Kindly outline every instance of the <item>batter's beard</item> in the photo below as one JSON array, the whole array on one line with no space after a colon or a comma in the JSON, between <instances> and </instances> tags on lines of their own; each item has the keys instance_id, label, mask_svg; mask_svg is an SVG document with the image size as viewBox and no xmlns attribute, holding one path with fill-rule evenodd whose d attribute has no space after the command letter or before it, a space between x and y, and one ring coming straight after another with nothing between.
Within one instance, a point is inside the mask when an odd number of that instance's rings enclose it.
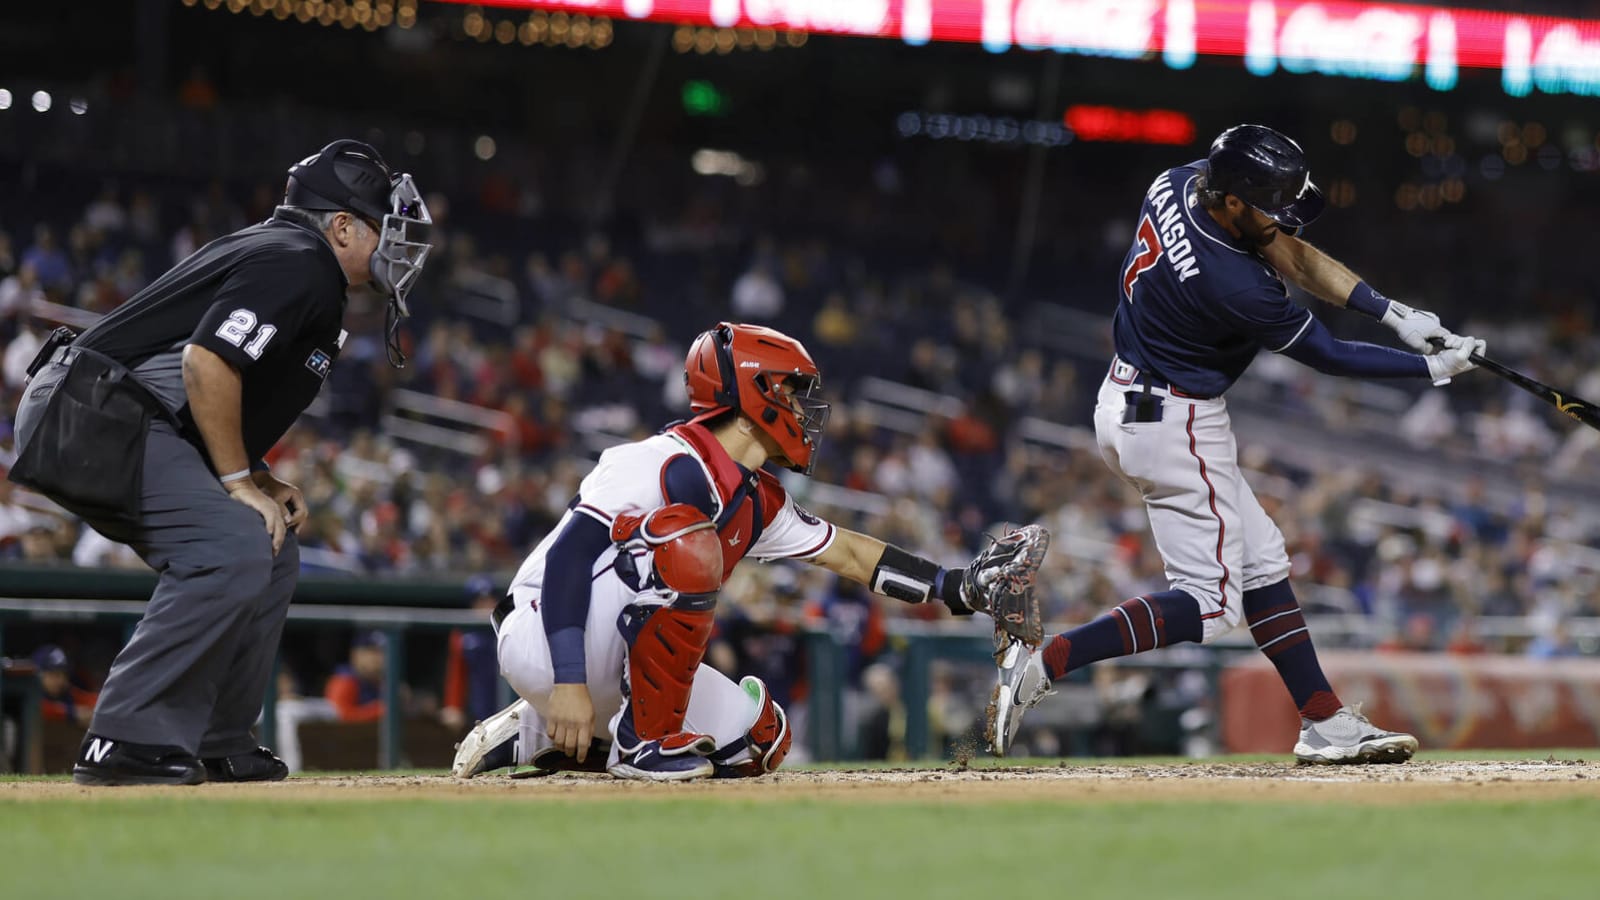
<instances>
[{"instance_id":1,"label":"batter's beard","mask_svg":"<svg viewBox=\"0 0 1600 900\"><path fill-rule=\"evenodd\" d=\"M1250 219L1248 210L1242 210L1234 221L1234 226L1239 232L1242 241L1255 248L1261 248L1271 244L1278 234L1278 228L1273 223L1252 232L1254 224Z\"/></svg>"}]
</instances>

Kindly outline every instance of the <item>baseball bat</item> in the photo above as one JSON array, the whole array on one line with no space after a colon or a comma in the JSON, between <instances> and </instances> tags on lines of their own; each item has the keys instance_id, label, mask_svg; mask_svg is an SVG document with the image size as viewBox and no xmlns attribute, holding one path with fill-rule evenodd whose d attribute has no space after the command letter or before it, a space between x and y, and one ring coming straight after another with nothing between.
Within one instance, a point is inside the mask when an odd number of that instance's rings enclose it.
<instances>
[{"instance_id":1,"label":"baseball bat","mask_svg":"<svg viewBox=\"0 0 1600 900\"><path fill-rule=\"evenodd\" d=\"M1593 404L1570 393L1564 393L1503 364L1475 352L1469 358L1478 366L1497 375L1551 405L1557 410L1585 425L1600 431L1600 413ZM1444 344L1438 337L1429 341L1442 349Z\"/></svg>"}]
</instances>

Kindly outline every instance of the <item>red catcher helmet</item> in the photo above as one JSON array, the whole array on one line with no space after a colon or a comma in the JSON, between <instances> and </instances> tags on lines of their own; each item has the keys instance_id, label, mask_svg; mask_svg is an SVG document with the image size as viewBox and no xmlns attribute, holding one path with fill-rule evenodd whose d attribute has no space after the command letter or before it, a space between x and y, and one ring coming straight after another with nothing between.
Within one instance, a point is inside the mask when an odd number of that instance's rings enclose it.
<instances>
[{"instance_id":1,"label":"red catcher helmet","mask_svg":"<svg viewBox=\"0 0 1600 900\"><path fill-rule=\"evenodd\" d=\"M776 330L760 326L724 322L703 333L693 342L686 361L685 377L691 408L698 422L732 409L744 414L776 442L783 456L780 462L795 472L809 474L814 464L816 448L827 419L829 405L817 396L821 386L820 372L802 343Z\"/></svg>"}]
</instances>

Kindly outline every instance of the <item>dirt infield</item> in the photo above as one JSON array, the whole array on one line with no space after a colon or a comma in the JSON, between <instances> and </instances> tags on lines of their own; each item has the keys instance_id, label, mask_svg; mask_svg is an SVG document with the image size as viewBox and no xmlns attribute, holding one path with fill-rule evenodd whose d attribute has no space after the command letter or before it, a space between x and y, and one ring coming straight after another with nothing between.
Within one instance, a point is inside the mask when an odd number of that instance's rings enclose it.
<instances>
[{"instance_id":1,"label":"dirt infield","mask_svg":"<svg viewBox=\"0 0 1600 900\"><path fill-rule=\"evenodd\" d=\"M1160 765L1079 765L913 769L877 769L783 772L762 779L661 785L619 781L605 776L562 775L518 780L493 775L461 782L442 775L349 775L295 778L282 783L247 785L208 784L194 788L89 789L62 782L0 782L0 801L90 801L146 795L224 799L275 799L287 801L396 800L423 799L574 802L694 797L744 803L805 800L859 802L981 802L1050 801L1082 803L1217 801L1401 805L1419 802L1492 801L1513 802L1600 796L1600 762L1551 759L1544 761L1414 761L1406 765L1353 767L1300 767L1287 763L1203 763Z\"/></svg>"}]
</instances>

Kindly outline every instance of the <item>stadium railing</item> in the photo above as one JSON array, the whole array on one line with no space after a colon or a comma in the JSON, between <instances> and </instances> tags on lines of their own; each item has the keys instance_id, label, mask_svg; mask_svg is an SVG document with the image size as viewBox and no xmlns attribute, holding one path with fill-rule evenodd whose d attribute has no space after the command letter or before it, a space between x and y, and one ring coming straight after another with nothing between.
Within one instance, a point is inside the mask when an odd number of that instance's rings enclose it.
<instances>
[{"instance_id":1,"label":"stadium railing","mask_svg":"<svg viewBox=\"0 0 1600 900\"><path fill-rule=\"evenodd\" d=\"M415 630L489 627L482 612L459 607L460 583L453 581L394 581L311 576L302 579L288 617L291 625L372 629L385 633L385 714L379 729L378 768L404 767L401 687L404 683L406 635ZM125 640L145 608L155 578L149 573L46 567L5 568L0 586L0 657L8 650L4 627L11 623L122 624ZM939 661L992 665L992 641L981 627L895 620L886 624L890 639L902 648L901 693L906 715L904 742L908 758L928 758L938 755L929 710L934 665ZM846 758L854 748L853 735L846 734L844 699L848 687L847 650L829 631L819 628L804 635L810 686L806 739L813 758L822 761ZM1240 633L1206 647L1185 646L1143 655L1121 663L1136 669L1182 669L1202 671L1214 692L1222 669L1232 658L1255 651L1246 634ZM1311 614L1319 637L1336 646L1370 646L1383 636L1383 623L1367 615L1332 611ZM1525 617L1482 617L1475 620L1476 631L1485 638L1526 639L1536 636L1537 624ZM8 690L22 693L25 706L20 745L27 749L38 728L37 703L14 677ZM1600 640L1600 619L1574 619L1567 622L1569 633L1578 640ZM275 741L275 684L265 699L261 738L270 745ZM501 683L502 701L510 700L509 687ZM1326 606L1335 611L1342 605L1334 598Z\"/></svg>"}]
</instances>

